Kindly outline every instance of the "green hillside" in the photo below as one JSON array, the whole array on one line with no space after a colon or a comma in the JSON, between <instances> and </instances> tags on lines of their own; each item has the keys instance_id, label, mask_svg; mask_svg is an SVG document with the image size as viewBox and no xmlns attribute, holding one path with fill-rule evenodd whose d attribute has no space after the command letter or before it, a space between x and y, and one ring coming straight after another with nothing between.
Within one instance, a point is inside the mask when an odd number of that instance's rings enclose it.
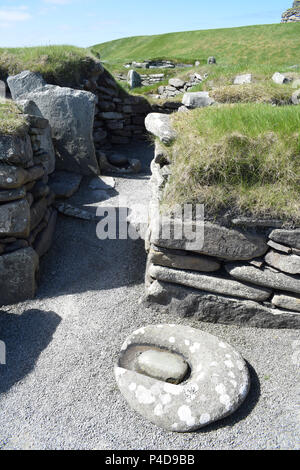
<instances>
[{"instance_id":1,"label":"green hillside","mask_svg":"<svg viewBox=\"0 0 300 470\"><path fill-rule=\"evenodd\" d=\"M222 29L194 31L164 34L151 36L140 36L121 39L103 43L91 47L92 52L100 54L102 60L110 62L123 62L135 60L145 60L159 58L163 58L187 61L199 60L204 62L211 54L217 58L218 63L224 64L247 64L251 63L260 64L272 63L274 65L300 63L300 23L261 25Z\"/></svg>"}]
</instances>

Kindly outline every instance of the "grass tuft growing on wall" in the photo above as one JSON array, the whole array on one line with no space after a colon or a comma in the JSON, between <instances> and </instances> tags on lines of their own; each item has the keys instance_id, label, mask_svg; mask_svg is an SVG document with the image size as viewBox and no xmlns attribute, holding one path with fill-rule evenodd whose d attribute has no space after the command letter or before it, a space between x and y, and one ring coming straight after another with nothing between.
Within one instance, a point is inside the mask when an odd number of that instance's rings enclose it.
<instances>
[{"instance_id":1,"label":"grass tuft growing on wall","mask_svg":"<svg viewBox=\"0 0 300 470\"><path fill-rule=\"evenodd\" d=\"M16 134L23 135L28 126L26 120L17 107L12 101L3 99L0 98L0 134L9 135Z\"/></svg>"}]
</instances>

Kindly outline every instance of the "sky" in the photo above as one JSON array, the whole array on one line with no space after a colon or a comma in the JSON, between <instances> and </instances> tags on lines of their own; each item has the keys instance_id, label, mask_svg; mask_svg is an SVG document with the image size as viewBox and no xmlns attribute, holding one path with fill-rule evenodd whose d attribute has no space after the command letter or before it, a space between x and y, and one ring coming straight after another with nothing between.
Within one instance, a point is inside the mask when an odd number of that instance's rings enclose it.
<instances>
[{"instance_id":1,"label":"sky","mask_svg":"<svg viewBox=\"0 0 300 470\"><path fill-rule=\"evenodd\" d=\"M215 0L211 1L193 0L81 0L0 0L0 47L19 47L54 44L70 44L85 47L123 37L158 34L170 32L233 27L246 25L279 23L283 11L292 6L293 0L250 0L246 2L242 0Z\"/></svg>"}]
</instances>

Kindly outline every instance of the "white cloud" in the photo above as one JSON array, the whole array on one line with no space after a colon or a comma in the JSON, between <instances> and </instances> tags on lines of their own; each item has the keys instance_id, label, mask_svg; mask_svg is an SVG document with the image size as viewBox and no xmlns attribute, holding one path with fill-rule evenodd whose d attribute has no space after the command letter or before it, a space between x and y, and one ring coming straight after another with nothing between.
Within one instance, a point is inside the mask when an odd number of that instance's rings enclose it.
<instances>
[{"instance_id":1,"label":"white cloud","mask_svg":"<svg viewBox=\"0 0 300 470\"><path fill-rule=\"evenodd\" d=\"M3 22L13 22L26 21L32 18L30 14L18 9L0 9L0 21Z\"/></svg>"}]
</instances>

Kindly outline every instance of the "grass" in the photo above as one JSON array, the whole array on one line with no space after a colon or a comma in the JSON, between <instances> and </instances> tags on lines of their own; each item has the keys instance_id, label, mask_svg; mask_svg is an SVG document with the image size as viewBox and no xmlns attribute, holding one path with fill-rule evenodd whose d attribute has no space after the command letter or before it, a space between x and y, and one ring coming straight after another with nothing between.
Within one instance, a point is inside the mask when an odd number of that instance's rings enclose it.
<instances>
[{"instance_id":1,"label":"grass","mask_svg":"<svg viewBox=\"0 0 300 470\"><path fill-rule=\"evenodd\" d=\"M0 99L0 134L8 135L15 134L19 135L23 135L28 126L26 120L17 107L11 100Z\"/></svg>"},{"instance_id":2,"label":"grass","mask_svg":"<svg viewBox=\"0 0 300 470\"><path fill-rule=\"evenodd\" d=\"M209 56L215 56L219 64L228 65L269 64L279 66L283 64L300 64L300 23L278 24L249 26L234 28L182 32L148 36L138 36L116 40L92 46L90 50L94 53L100 54L102 59L111 64L124 63L132 61L139 61L162 58L189 63L199 60L203 66Z\"/></svg>"},{"instance_id":3,"label":"grass","mask_svg":"<svg viewBox=\"0 0 300 470\"><path fill-rule=\"evenodd\" d=\"M95 58L88 50L74 46L63 45L59 46L48 46L17 48L0 48L0 79L5 80L8 75L14 75L19 73L24 70L29 70L41 73L47 82L66 86L79 83L80 77L84 76L89 68L93 66Z\"/></svg>"},{"instance_id":4,"label":"grass","mask_svg":"<svg viewBox=\"0 0 300 470\"><path fill-rule=\"evenodd\" d=\"M172 162L172 175L165 189L163 204L171 205L178 203L204 203L207 213L215 214L227 211L263 217L278 217L284 220L300 221L299 205L300 191L300 108L295 106L274 107L266 104L237 104L210 107L172 116L174 126L179 136L172 146L166 149Z\"/></svg>"}]
</instances>

